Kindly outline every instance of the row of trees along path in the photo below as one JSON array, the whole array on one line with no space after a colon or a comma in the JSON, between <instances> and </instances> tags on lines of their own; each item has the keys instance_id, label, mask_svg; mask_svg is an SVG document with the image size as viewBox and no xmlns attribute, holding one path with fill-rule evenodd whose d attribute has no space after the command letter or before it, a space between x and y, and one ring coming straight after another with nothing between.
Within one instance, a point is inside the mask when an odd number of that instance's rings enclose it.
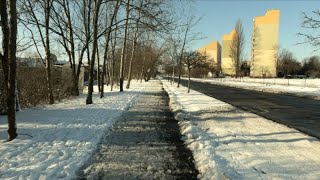
<instances>
[{"instance_id":1,"label":"row of trees along path","mask_svg":"<svg viewBox=\"0 0 320 180\"><path fill-rule=\"evenodd\" d=\"M16 50L23 52L32 47L37 53L46 69L47 100L49 104L55 103L54 85L52 78L52 52L58 51L66 55L71 69L72 82L71 95L79 96L79 82L82 66L87 63L89 71L88 93L86 103L90 104L94 103L92 98L95 70L97 71L99 89L101 99L104 95L104 83L110 84L111 90L114 84L120 85L120 91L124 91L124 80L127 79L126 88L130 88L131 79L149 80L157 71L157 67L161 62L169 43L169 35L176 34L175 40L180 42L178 33L186 27L181 9L188 4L174 1L164 0L155 1L151 0L114 0L110 1L94 0L81 0L77 1L61 0L1 0L1 15L2 45L1 60L5 81L9 126L9 141L17 138L15 118L15 111L16 59ZM17 30L23 32L23 37L17 41Z\"/></svg>"}]
</instances>

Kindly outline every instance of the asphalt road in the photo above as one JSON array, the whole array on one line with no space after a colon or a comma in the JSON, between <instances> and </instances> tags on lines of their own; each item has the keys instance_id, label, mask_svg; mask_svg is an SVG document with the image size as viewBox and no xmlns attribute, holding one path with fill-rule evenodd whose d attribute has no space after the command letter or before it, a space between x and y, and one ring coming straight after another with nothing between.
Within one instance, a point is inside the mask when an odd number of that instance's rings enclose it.
<instances>
[{"instance_id":1,"label":"asphalt road","mask_svg":"<svg viewBox=\"0 0 320 180\"><path fill-rule=\"evenodd\" d=\"M192 81L191 84L191 89L195 90L225 102L237 107L243 110L248 111L266 118L293 128L312 136L316 137L320 140L320 101L298 97L286 95L262 92L231 87L211 84L202 82ZM181 85L187 86L187 80L181 80Z\"/></svg>"}]
</instances>

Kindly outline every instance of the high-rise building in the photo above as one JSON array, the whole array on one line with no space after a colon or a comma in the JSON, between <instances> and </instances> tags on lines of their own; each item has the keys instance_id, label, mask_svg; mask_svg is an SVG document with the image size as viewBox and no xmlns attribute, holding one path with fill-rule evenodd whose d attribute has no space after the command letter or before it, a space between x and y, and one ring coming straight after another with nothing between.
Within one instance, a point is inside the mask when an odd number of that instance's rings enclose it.
<instances>
[{"instance_id":1,"label":"high-rise building","mask_svg":"<svg viewBox=\"0 0 320 180\"><path fill-rule=\"evenodd\" d=\"M216 71L219 72L221 71L221 46L218 41L213 41L208 44L198 49L198 53L199 52L207 56L209 61L208 63L213 67L216 68Z\"/></svg>"},{"instance_id":2,"label":"high-rise building","mask_svg":"<svg viewBox=\"0 0 320 180\"><path fill-rule=\"evenodd\" d=\"M251 60L251 64L250 77L276 77L277 75L276 67L277 65L278 36L279 28L279 24L280 10L268 10L264 16L258 16L253 19L252 45Z\"/></svg>"},{"instance_id":3,"label":"high-rise building","mask_svg":"<svg viewBox=\"0 0 320 180\"><path fill-rule=\"evenodd\" d=\"M235 64L232 59L231 56L231 45L233 40L236 33L235 29L234 31L233 29L229 34L223 35L222 52L222 61L221 63L222 73L226 75L235 76L236 73Z\"/></svg>"}]
</instances>

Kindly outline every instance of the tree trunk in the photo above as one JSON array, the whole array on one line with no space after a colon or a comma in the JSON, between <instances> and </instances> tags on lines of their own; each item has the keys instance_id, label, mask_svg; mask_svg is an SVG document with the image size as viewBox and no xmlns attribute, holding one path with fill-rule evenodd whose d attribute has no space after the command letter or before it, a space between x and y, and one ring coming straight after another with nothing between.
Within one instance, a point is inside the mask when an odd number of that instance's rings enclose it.
<instances>
[{"instance_id":1,"label":"tree trunk","mask_svg":"<svg viewBox=\"0 0 320 180\"><path fill-rule=\"evenodd\" d=\"M46 62L47 80L47 86L48 92L49 104L54 104L53 88L52 81L52 64L50 50L50 44L49 25L50 17L51 5L51 1L49 0L46 1L45 14L45 41L46 47L45 45Z\"/></svg>"},{"instance_id":2,"label":"tree trunk","mask_svg":"<svg viewBox=\"0 0 320 180\"><path fill-rule=\"evenodd\" d=\"M76 72L72 72L73 80L73 85L71 94L74 96L79 96L79 77ZM73 66L75 66L75 70L77 70L77 66L75 65ZM78 66L82 66L80 65L79 65Z\"/></svg>"},{"instance_id":3,"label":"tree trunk","mask_svg":"<svg viewBox=\"0 0 320 180\"><path fill-rule=\"evenodd\" d=\"M9 33L8 20L7 5L7 1L5 0L0 0L0 4L2 4L0 7L0 12L1 22L0 20L2 31L2 48L3 54L0 54L1 59L0 60L2 61L2 65L4 77L5 83L5 91L7 91L8 73L8 55Z\"/></svg>"},{"instance_id":4,"label":"tree trunk","mask_svg":"<svg viewBox=\"0 0 320 180\"><path fill-rule=\"evenodd\" d=\"M136 44L135 40L136 42L137 30L134 35L133 41L132 44L132 48L129 67L128 77L128 81L126 87L126 89L129 89L130 87L131 76L132 68L132 63L133 63L135 48Z\"/></svg>"},{"instance_id":5,"label":"tree trunk","mask_svg":"<svg viewBox=\"0 0 320 180\"><path fill-rule=\"evenodd\" d=\"M71 64L72 73L73 85L71 94L75 96L79 96L79 76L77 76L77 67L75 61L75 46L74 37L74 33L71 16L70 11L69 1L67 0L63 0L63 2L62 2L65 15L67 16L67 27L69 31L69 35L70 53L71 58L72 66ZM81 67L80 63L79 61L79 64Z\"/></svg>"},{"instance_id":6,"label":"tree trunk","mask_svg":"<svg viewBox=\"0 0 320 180\"><path fill-rule=\"evenodd\" d=\"M181 65L182 67L181 59L179 59L178 68L178 80L177 85L178 89L180 85L181 73L181 67L182 69Z\"/></svg>"},{"instance_id":7,"label":"tree trunk","mask_svg":"<svg viewBox=\"0 0 320 180\"><path fill-rule=\"evenodd\" d=\"M173 67L172 80L172 84L176 83L175 82L175 78L174 80L175 75L174 66Z\"/></svg>"},{"instance_id":8,"label":"tree trunk","mask_svg":"<svg viewBox=\"0 0 320 180\"><path fill-rule=\"evenodd\" d=\"M79 76L77 76L77 67L75 61L75 45L73 31L71 19L70 14L68 17L68 21L70 34L69 34L71 50L72 63L73 63L72 67L73 85L72 91L71 94L75 96L79 96ZM78 66L81 66L81 62L79 60ZM68 5L68 9L69 11L69 7ZM71 11L67 12L70 13L70 12ZM68 2L67 0L66 2Z\"/></svg>"},{"instance_id":9,"label":"tree trunk","mask_svg":"<svg viewBox=\"0 0 320 180\"><path fill-rule=\"evenodd\" d=\"M187 28L185 33L182 47L180 56L178 66L178 83L177 87L179 88L181 76L182 60L185 46L186 42L189 29Z\"/></svg>"},{"instance_id":10,"label":"tree trunk","mask_svg":"<svg viewBox=\"0 0 320 180\"><path fill-rule=\"evenodd\" d=\"M190 90L190 73L191 69L189 67L188 69L188 91L187 91L189 94Z\"/></svg>"},{"instance_id":11,"label":"tree trunk","mask_svg":"<svg viewBox=\"0 0 320 180\"><path fill-rule=\"evenodd\" d=\"M238 45L237 54L236 69L236 78L240 77L239 76L239 72L240 58L240 45Z\"/></svg>"},{"instance_id":12,"label":"tree trunk","mask_svg":"<svg viewBox=\"0 0 320 180\"><path fill-rule=\"evenodd\" d=\"M8 119L8 141L10 141L16 138L17 136L16 129L17 131L16 124L16 118L15 113L16 101L15 103L16 97L16 47L17 25L17 17L16 4L16 0L10 0L9 3L9 14L10 18L9 23L9 30L8 53L9 61L8 82L8 90L7 97Z\"/></svg>"},{"instance_id":13,"label":"tree trunk","mask_svg":"<svg viewBox=\"0 0 320 180\"><path fill-rule=\"evenodd\" d=\"M105 81L107 86L111 85L110 84L111 74L111 62L112 64L110 56L111 57L110 53L109 55L108 53L107 60L108 60L106 64L105 70L106 74L104 74L104 83Z\"/></svg>"},{"instance_id":14,"label":"tree trunk","mask_svg":"<svg viewBox=\"0 0 320 180\"><path fill-rule=\"evenodd\" d=\"M107 53L108 54L110 38L112 30L112 26L113 22L116 17L119 7L119 0L116 1L116 2L114 11L110 20L109 26L107 31L106 34L106 45L104 54L103 71L102 81L104 84L104 77L106 73L106 62L108 57ZM112 90L113 82L112 77L113 79L113 73L111 78L110 76L110 69L108 70L109 78L111 81L112 81L111 88L111 92ZM101 95L100 93L100 98L103 98L104 96L104 86L102 86ZM113 70L113 67L112 68Z\"/></svg>"},{"instance_id":15,"label":"tree trunk","mask_svg":"<svg viewBox=\"0 0 320 180\"><path fill-rule=\"evenodd\" d=\"M112 50L112 60L111 64L112 62L111 66L111 70L110 85L110 91L113 91L114 81L114 77L115 79L114 74L115 60L115 43L114 46Z\"/></svg>"},{"instance_id":16,"label":"tree trunk","mask_svg":"<svg viewBox=\"0 0 320 180\"><path fill-rule=\"evenodd\" d=\"M142 68L140 75L140 79L139 77L140 80L140 83L142 83L143 76L144 72L144 65L143 63Z\"/></svg>"},{"instance_id":17,"label":"tree trunk","mask_svg":"<svg viewBox=\"0 0 320 180\"><path fill-rule=\"evenodd\" d=\"M130 0L127 0L126 5L126 15L125 30L123 46L121 55L120 70L120 92L124 91L123 90L124 73L124 62L126 58L126 47L127 39L128 29L129 13L129 4Z\"/></svg>"},{"instance_id":18,"label":"tree trunk","mask_svg":"<svg viewBox=\"0 0 320 180\"><path fill-rule=\"evenodd\" d=\"M107 59L106 52L105 54L102 67L103 68L102 71L101 83L102 83L100 94L100 98L103 98L104 96L104 85L106 70L106 65L107 67L106 63ZM106 46L105 51L108 51L108 43L106 43Z\"/></svg>"},{"instance_id":19,"label":"tree trunk","mask_svg":"<svg viewBox=\"0 0 320 180\"><path fill-rule=\"evenodd\" d=\"M128 80L126 88L129 89L132 76L131 78L132 65L134 57L135 50L137 38L137 36L139 29L139 24L141 16L141 10L139 10L138 17L136 23L136 31L135 29L132 45L132 49L130 61L129 70L128 76ZM143 5L143 1L141 1L139 8L141 9Z\"/></svg>"},{"instance_id":20,"label":"tree trunk","mask_svg":"<svg viewBox=\"0 0 320 180\"><path fill-rule=\"evenodd\" d=\"M53 94L52 79L51 66L50 53L50 49L49 51L46 47L46 64L47 80L47 86L48 92L49 104L54 104L54 98Z\"/></svg>"},{"instance_id":21,"label":"tree trunk","mask_svg":"<svg viewBox=\"0 0 320 180\"><path fill-rule=\"evenodd\" d=\"M87 98L86 100L86 104L91 104L93 103L92 99L93 89L94 69L94 64L97 47L97 43L98 39L97 40L98 28L98 21L99 11L101 3L101 0L95 0L95 8L93 20L93 44L92 55L90 63L89 79L88 92Z\"/></svg>"},{"instance_id":22,"label":"tree trunk","mask_svg":"<svg viewBox=\"0 0 320 180\"><path fill-rule=\"evenodd\" d=\"M102 86L104 85L100 83L102 82L99 80L101 80L100 76L101 78L100 73L101 75L100 68L100 60L99 53L99 49L98 44L96 48L97 63L97 78L98 88L98 92L102 93L101 92L101 86Z\"/></svg>"},{"instance_id":23,"label":"tree trunk","mask_svg":"<svg viewBox=\"0 0 320 180\"><path fill-rule=\"evenodd\" d=\"M115 53L116 45L117 37L117 33L118 32L114 31L114 42L112 44L112 60L111 64L112 62L111 67L111 75L110 82L111 80L110 85L110 91L113 91L114 80L115 80L114 74L115 70L114 72L115 66Z\"/></svg>"},{"instance_id":24,"label":"tree trunk","mask_svg":"<svg viewBox=\"0 0 320 180\"><path fill-rule=\"evenodd\" d=\"M146 61L146 53L144 53L142 64L142 67L139 79L140 79L140 83L142 83L143 76L145 68L145 65L144 65ZM144 46L144 52L146 52L146 48Z\"/></svg>"}]
</instances>

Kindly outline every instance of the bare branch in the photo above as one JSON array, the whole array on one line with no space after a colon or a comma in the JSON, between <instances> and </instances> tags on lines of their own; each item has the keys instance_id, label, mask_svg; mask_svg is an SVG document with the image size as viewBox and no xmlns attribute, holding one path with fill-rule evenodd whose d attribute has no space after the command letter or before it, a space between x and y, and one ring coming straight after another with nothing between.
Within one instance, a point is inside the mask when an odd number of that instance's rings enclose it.
<instances>
[{"instance_id":1,"label":"bare branch","mask_svg":"<svg viewBox=\"0 0 320 180\"><path fill-rule=\"evenodd\" d=\"M304 12L303 13L303 21L301 26L304 28L309 29L315 29L315 30L320 28L320 10L314 10L311 15L309 15ZM298 33L297 35L303 38L304 40L295 44L309 44L315 47L316 49L315 51L319 50L320 44L320 34L316 35L309 33Z\"/></svg>"}]
</instances>

